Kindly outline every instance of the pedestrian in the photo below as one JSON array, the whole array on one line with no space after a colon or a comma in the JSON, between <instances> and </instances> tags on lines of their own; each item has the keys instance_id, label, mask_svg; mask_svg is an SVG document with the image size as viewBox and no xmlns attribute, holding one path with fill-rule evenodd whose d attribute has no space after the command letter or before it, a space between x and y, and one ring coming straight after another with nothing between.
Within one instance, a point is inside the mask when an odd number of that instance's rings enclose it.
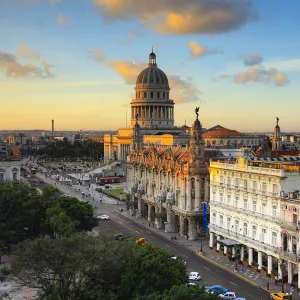
<instances>
[{"instance_id":1,"label":"pedestrian","mask_svg":"<svg viewBox=\"0 0 300 300\"><path fill-rule=\"evenodd\" d=\"M269 292L269 283L270 282L266 281L266 287Z\"/></svg>"},{"instance_id":2,"label":"pedestrian","mask_svg":"<svg viewBox=\"0 0 300 300\"><path fill-rule=\"evenodd\" d=\"M278 278L279 277L275 276L274 280L275 282L276 287L278 284Z\"/></svg>"},{"instance_id":3,"label":"pedestrian","mask_svg":"<svg viewBox=\"0 0 300 300\"><path fill-rule=\"evenodd\" d=\"M189 239L189 235L187 233L186 239L188 240Z\"/></svg>"},{"instance_id":4,"label":"pedestrian","mask_svg":"<svg viewBox=\"0 0 300 300\"><path fill-rule=\"evenodd\" d=\"M151 222L149 220L149 228L151 226Z\"/></svg>"}]
</instances>

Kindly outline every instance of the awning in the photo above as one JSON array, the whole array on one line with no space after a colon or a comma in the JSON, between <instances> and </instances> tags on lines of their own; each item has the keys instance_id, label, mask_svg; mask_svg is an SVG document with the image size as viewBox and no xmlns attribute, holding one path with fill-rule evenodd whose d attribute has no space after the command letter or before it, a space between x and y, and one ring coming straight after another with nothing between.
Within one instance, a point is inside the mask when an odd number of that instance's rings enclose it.
<instances>
[{"instance_id":1,"label":"awning","mask_svg":"<svg viewBox=\"0 0 300 300\"><path fill-rule=\"evenodd\" d=\"M229 247L231 246L235 246L242 245L242 244L238 242L231 239L225 239L221 240L218 240L217 243L221 244L221 245Z\"/></svg>"}]
</instances>

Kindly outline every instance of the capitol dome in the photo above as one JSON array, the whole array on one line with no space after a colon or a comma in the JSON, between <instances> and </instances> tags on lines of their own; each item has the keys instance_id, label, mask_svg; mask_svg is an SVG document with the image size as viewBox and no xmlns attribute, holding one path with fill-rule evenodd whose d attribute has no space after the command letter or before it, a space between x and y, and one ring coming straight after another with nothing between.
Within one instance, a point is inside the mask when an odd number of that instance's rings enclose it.
<instances>
[{"instance_id":1,"label":"capitol dome","mask_svg":"<svg viewBox=\"0 0 300 300\"><path fill-rule=\"evenodd\" d=\"M149 60L148 65L137 77L135 90L136 92L136 97L131 102L131 125L134 126L137 120L141 127L148 128L166 128L164 127L173 128L174 126L174 101L169 98L170 89L167 76L162 70L157 67L156 56L152 51L149 55Z\"/></svg>"},{"instance_id":2,"label":"capitol dome","mask_svg":"<svg viewBox=\"0 0 300 300\"><path fill-rule=\"evenodd\" d=\"M169 90L168 79L166 75L162 70L157 67L156 60L156 56L153 52L149 54L149 60L148 67L145 69L138 75L136 83L136 88L162 88L168 90Z\"/></svg>"}]
</instances>

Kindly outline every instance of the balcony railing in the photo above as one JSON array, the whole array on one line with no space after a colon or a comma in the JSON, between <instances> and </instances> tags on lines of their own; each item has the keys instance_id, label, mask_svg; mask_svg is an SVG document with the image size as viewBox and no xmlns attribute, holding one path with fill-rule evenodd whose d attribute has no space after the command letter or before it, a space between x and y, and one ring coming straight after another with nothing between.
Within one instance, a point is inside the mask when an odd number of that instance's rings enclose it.
<instances>
[{"instance_id":1,"label":"balcony railing","mask_svg":"<svg viewBox=\"0 0 300 300\"><path fill-rule=\"evenodd\" d=\"M227 230L214 224L209 224L209 229L216 231L222 234L226 235L226 237L231 237L235 239L238 239L239 242L246 242L250 244L251 245L256 245L256 246L265 250L268 250L274 253L278 253L280 252L280 248L275 246L270 245L251 238L242 234L237 233L229 230Z\"/></svg>"},{"instance_id":2,"label":"balcony railing","mask_svg":"<svg viewBox=\"0 0 300 300\"><path fill-rule=\"evenodd\" d=\"M289 259L294 261L295 262L300 262L300 255L298 254L286 251L283 251L283 249L280 253L281 256L285 259Z\"/></svg>"}]
</instances>

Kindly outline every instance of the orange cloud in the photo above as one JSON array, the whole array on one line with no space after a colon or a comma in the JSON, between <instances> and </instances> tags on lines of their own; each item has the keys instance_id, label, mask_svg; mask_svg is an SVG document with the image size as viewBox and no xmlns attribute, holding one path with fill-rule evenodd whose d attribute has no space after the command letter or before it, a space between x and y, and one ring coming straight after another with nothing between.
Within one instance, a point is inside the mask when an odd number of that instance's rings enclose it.
<instances>
[{"instance_id":1,"label":"orange cloud","mask_svg":"<svg viewBox=\"0 0 300 300\"><path fill-rule=\"evenodd\" d=\"M221 53L223 52L219 50L210 50L207 48L201 45L196 41L189 41L188 43L188 47L190 51L191 55L191 58L194 59L205 56L205 55Z\"/></svg>"},{"instance_id":2,"label":"orange cloud","mask_svg":"<svg viewBox=\"0 0 300 300\"><path fill-rule=\"evenodd\" d=\"M60 26L64 26L68 24L68 19L65 17L61 15L58 15L56 19L56 21Z\"/></svg>"},{"instance_id":3,"label":"orange cloud","mask_svg":"<svg viewBox=\"0 0 300 300\"><path fill-rule=\"evenodd\" d=\"M105 58L102 50L96 49L89 52L94 56L97 61L102 62L106 59Z\"/></svg>"},{"instance_id":4,"label":"orange cloud","mask_svg":"<svg viewBox=\"0 0 300 300\"><path fill-rule=\"evenodd\" d=\"M232 1L216 0L164 0L156 1L154 5L152 1L144 0L94 0L94 5L103 18L114 20L119 19L131 21L135 16L147 28L154 28L158 33L178 34L178 35L195 33L208 34L214 34L234 30L253 20L254 18L251 5L249 1L231 0Z\"/></svg>"},{"instance_id":5,"label":"orange cloud","mask_svg":"<svg viewBox=\"0 0 300 300\"><path fill-rule=\"evenodd\" d=\"M20 58L27 59L33 59L38 60L40 59L40 55L36 52L31 49L26 45L24 44L22 44L17 47L17 54Z\"/></svg>"}]
</instances>

